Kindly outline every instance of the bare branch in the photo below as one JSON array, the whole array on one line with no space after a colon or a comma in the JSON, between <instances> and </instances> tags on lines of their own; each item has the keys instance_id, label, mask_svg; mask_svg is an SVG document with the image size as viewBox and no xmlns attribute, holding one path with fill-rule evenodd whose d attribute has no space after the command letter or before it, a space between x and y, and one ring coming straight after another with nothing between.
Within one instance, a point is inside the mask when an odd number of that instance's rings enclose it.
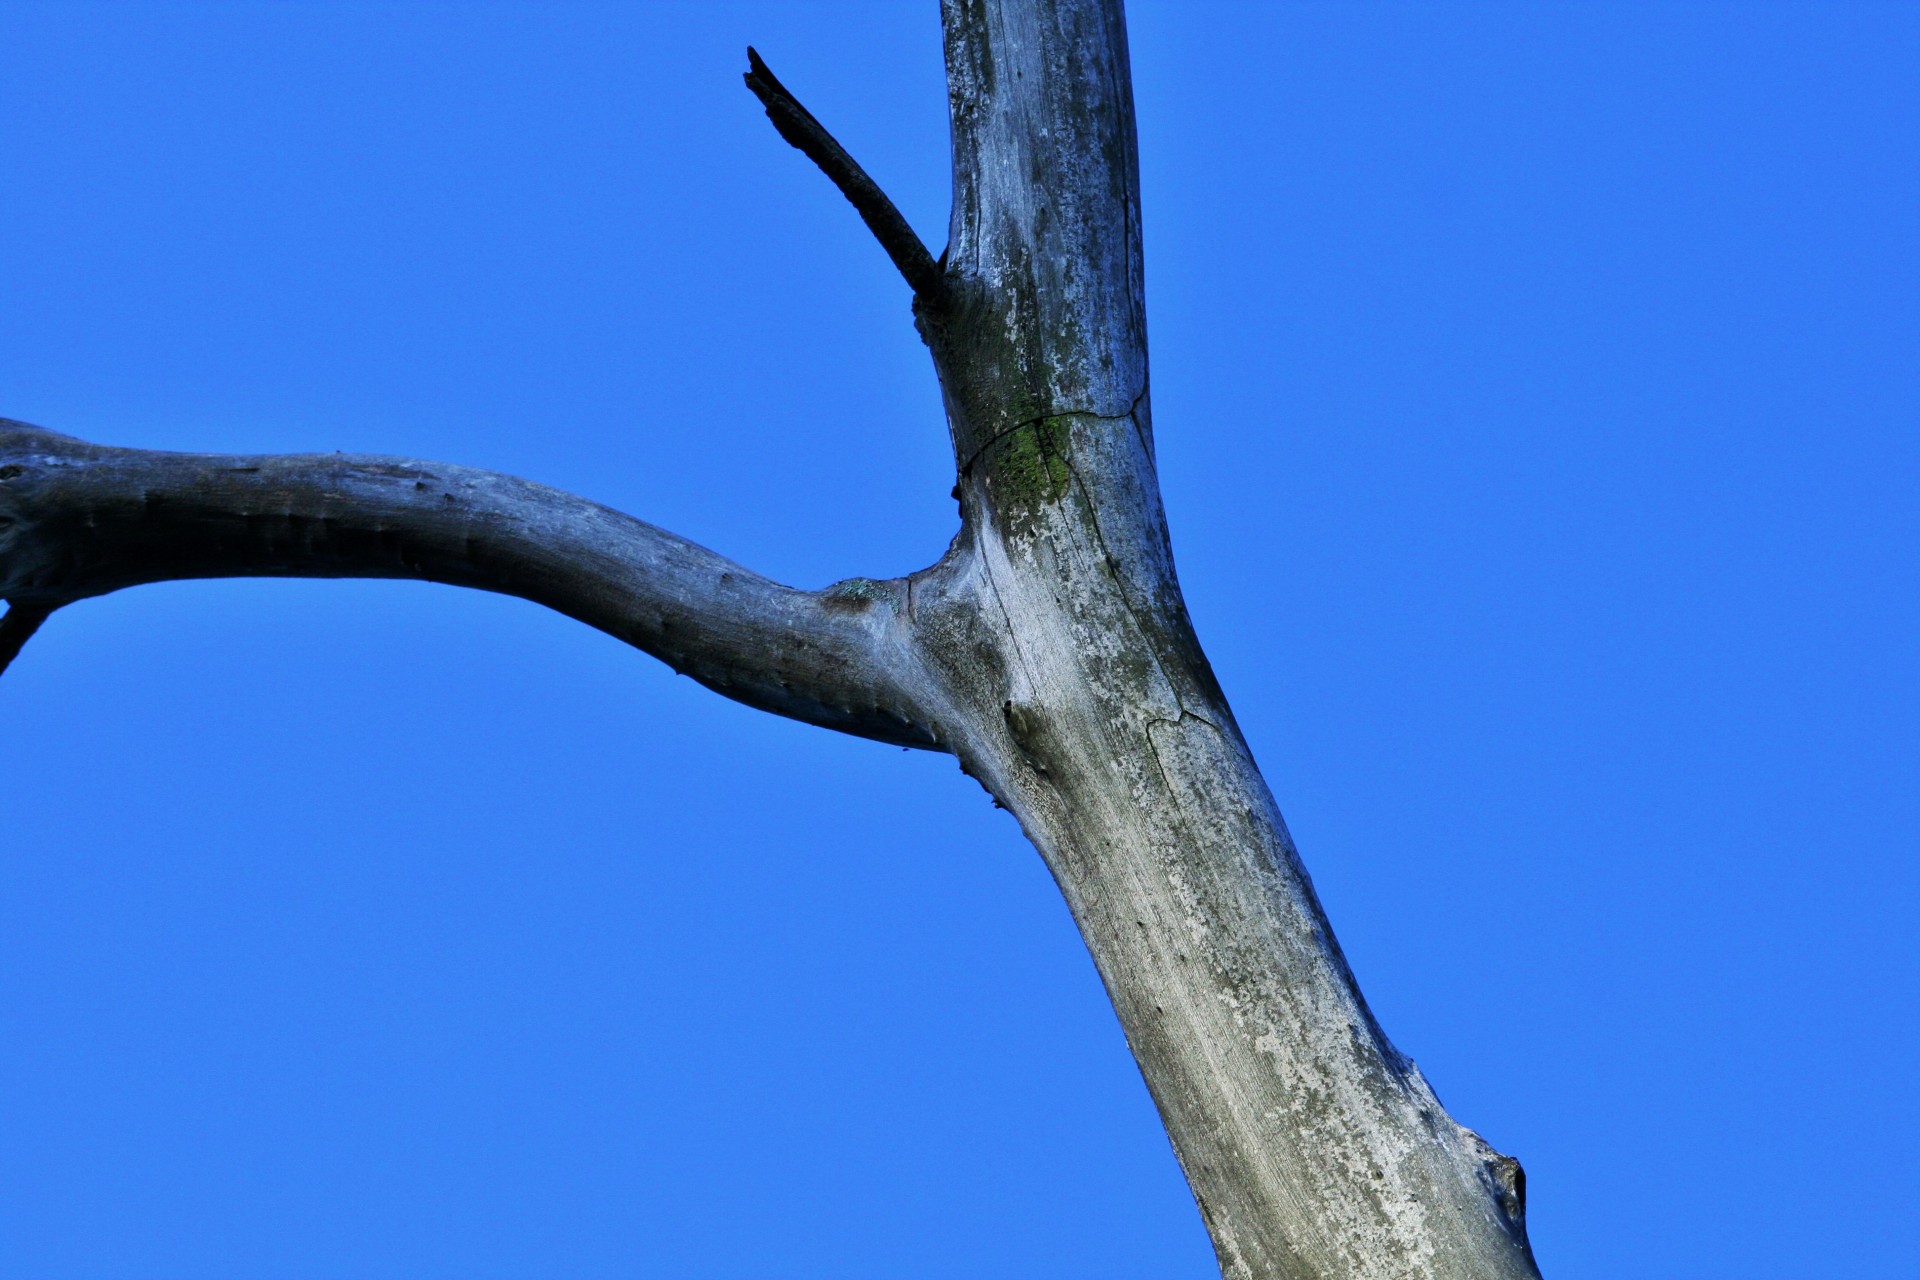
<instances>
[{"instance_id":1,"label":"bare branch","mask_svg":"<svg viewBox=\"0 0 1920 1280\"><path fill-rule=\"evenodd\" d=\"M895 205L852 157L774 75L752 47L747 48L750 67L743 80L759 99L780 136L811 159L849 200L917 296L930 299L938 294L942 269Z\"/></svg>"},{"instance_id":2,"label":"bare branch","mask_svg":"<svg viewBox=\"0 0 1920 1280\"><path fill-rule=\"evenodd\" d=\"M918 674L905 633L905 584L856 579L814 593L781 586L685 539L582 498L498 473L416 460L336 454L265 456L196 455L103 447L0 419L0 596L13 602L0 636L21 643L52 605L162 580L245 576L419 579L494 591L538 602L632 644L730 698L795 719L899 745L943 749L917 694Z\"/></svg>"}]
</instances>

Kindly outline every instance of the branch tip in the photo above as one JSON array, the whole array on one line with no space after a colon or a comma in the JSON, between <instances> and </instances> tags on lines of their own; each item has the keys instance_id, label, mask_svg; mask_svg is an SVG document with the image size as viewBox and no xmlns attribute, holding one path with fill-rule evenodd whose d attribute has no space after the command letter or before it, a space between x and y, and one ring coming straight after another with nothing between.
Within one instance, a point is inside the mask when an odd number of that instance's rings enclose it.
<instances>
[{"instance_id":1,"label":"branch tip","mask_svg":"<svg viewBox=\"0 0 1920 1280\"><path fill-rule=\"evenodd\" d=\"M937 296L943 269L884 192L826 129L777 78L752 46L747 47L749 70L742 76L747 87L757 96L779 135L813 161L848 199L917 297L926 298Z\"/></svg>"}]
</instances>

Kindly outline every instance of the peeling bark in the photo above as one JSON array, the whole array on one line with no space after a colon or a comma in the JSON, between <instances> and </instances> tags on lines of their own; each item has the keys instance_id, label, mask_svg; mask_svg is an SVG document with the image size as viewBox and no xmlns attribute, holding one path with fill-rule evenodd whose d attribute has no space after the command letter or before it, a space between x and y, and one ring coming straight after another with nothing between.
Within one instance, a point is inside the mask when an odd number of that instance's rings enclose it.
<instances>
[{"instance_id":1,"label":"peeling bark","mask_svg":"<svg viewBox=\"0 0 1920 1280\"><path fill-rule=\"evenodd\" d=\"M1515 1279L1537 1276L1525 1238L1521 1169L1447 1116L1419 1071L1390 1045L1364 1004L1272 799L1191 628L1177 581L1153 461L1131 81L1120 0L943 0L954 159L954 202L948 251L936 262L872 181L756 56L747 77L778 129L837 182L908 280L947 403L963 527L941 562L902 581L852 578L818 593L785 588L667 532L579 498L511 477L438 463L340 455L243 458L112 449L0 420L0 668L56 607L161 579L240 575L417 578L521 595L611 633L738 701L825 727L907 746L949 751L1016 817L1048 864L1092 953L1229 1277Z\"/></svg>"}]
</instances>

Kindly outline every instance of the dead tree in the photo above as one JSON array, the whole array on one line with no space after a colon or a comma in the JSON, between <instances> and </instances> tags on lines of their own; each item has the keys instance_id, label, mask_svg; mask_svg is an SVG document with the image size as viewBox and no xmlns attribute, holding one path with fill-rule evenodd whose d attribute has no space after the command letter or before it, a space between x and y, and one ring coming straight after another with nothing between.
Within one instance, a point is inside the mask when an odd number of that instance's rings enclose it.
<instances>
[{"instance_id":1,"label":"dead tree","mask_svg":"<svg viewBox=\"0 0 1920 1280\"><path fill-rule=\"evenodd\" d=\"M779 131L836 182L904 276L943 391L954 453L960 531L937 564L901 579L849 578L819 592L788 588L635 518L523 479L438 463L364 455L216 456L106 448L17 422L0 424L0 666L54 610L87 597L160 580L232 576L420 578L522 596L605 631L740 702L848 734L950 754L1018 819L1052 871L1092 953L1229 1277L1517 1278L1537 1275L1524 1235L1521 1169L1447 1116L1419 1071L1386 1040L1361 998L1270 795L1195 638L1178 588L1156 480L1148 388L1134 123L1121 0L943 0L954 170L949 246L936 260L877 186L752 53L746 80Z\"/></svg>"}]
</instances>

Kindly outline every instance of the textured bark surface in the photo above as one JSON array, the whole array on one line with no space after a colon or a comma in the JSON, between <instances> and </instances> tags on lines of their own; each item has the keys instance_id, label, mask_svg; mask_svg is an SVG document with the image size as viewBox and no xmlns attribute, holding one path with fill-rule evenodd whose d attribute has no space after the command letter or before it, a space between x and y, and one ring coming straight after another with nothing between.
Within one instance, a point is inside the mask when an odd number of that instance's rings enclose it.
<instances>
[{"instance_id":1,"label":"textured bark surface","mask_svg":"<svg viewBox=\"0 0 1920 1280\"><path fill-rule=\"evenodd\" d=\"M902 745L948 751L1016 816L1053 871L1099 969L1229 1277L1519 1278L1536 1275L1524 1234L1520 1168L1449 1118L1418 1071L1388 1043L1362 1002L1277 810L1193 634L1178 587L1155 475L1148 389L1137 170L1124 26L1118 0L944 0L955 179L950 245L936 265L875 185L755 57L748 80L779 128L841 185L908 279L946 399L964 524L939 564L902 580L850 579L818 593L787 589L644 522L533 483L446 464L340 455L244 458L107 449L19 423L0 422L0 666L53 610L86 597L160 579L238 575L412 577L506 592L548 605L632 643L733 699L815 724Z\"/></svg>"},{"instance_id":2,"label":"textured bark surface","mask_svg":"<svg viewBox=\"0 0 1920 1280\"><path fill-rule=\"evenodd\" d=\"M1017 814L1059 882L1104 979L1229 1276L1531 1276L1516 1166L1449 1119L1419 1073L1387 1043L1362 1002L1270 796L1195 639L1178 589L1153 466L1134 133L1124 29L1117 3L947 0L945 10L955 169L946 305L921 307L946 390L968 536L931 588L915 591L920 628L959 709L953 739L964 764Z\"/></svg>"}]
</instances>

